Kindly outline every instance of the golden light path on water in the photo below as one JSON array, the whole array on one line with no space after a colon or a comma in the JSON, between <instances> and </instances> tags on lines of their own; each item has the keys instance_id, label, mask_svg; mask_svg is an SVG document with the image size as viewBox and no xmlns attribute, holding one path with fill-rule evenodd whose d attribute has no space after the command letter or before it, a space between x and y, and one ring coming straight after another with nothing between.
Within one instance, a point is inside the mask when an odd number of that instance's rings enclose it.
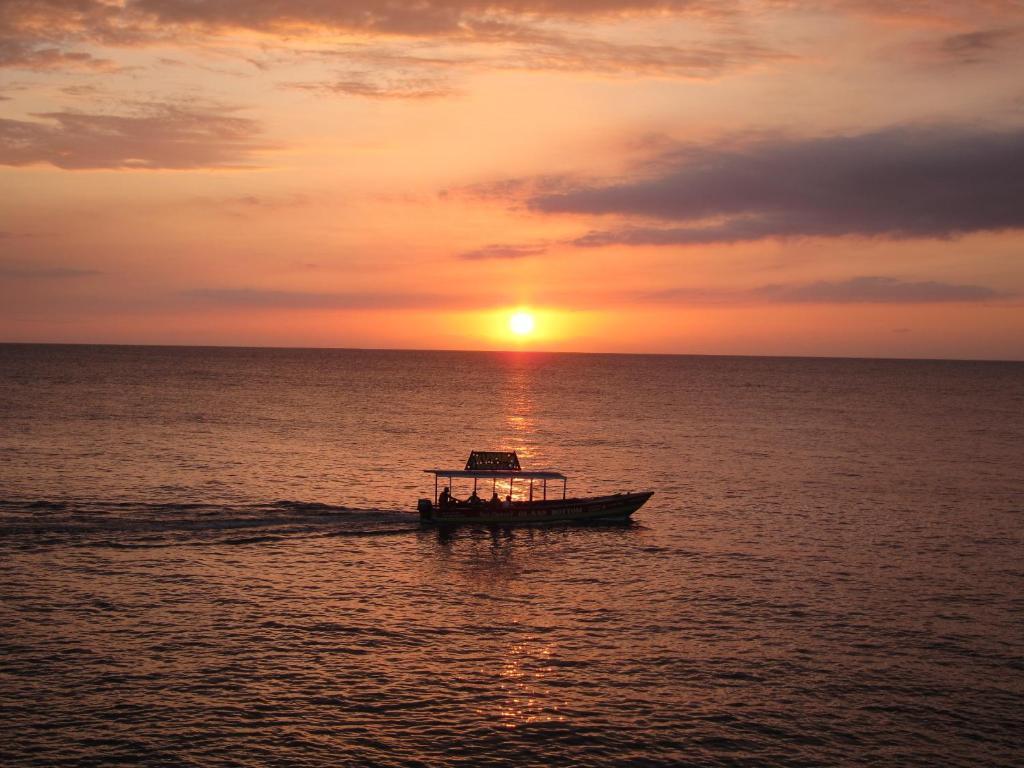
<instances>
[{"instance_id":1,"label":"golden light path on water","mask_svg":"<svg viewBox=\"0 0 1024 768\"><path fill-rule=\"evenodd\" d=\"M529 637L526 641L510 644L501 669L501 689L506 701L497 708L497 714L504 727L511 729L537 723L566 721L566 717L559 712L559 701L551 696L549 677L553 671L550 661L554 653L551 645Z\"/></svg>"}]
</instances>

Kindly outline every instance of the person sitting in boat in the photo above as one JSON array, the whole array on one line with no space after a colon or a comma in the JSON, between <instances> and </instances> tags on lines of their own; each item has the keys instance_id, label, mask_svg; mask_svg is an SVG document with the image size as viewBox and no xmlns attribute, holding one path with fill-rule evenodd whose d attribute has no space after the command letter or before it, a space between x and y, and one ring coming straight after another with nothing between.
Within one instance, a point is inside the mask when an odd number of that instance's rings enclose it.
<instances>
[{"instance_id":1,"label":"person sitting in boat","mask_svg":"<svg viewBox=\"0 0 1024 768\"><path fill-rule=\"evenodd\" d=\"M444 487L438 499L439 507L443 509L449 507L453 502L453 498L450 493L449 487Z\"/></svg>"},{"instance_id":2,"label":"person sitting in boat","mask_svg":"<svg viewBox=\"0 0 1024 768\"><path fill-rule=\"evenodd\" d=\"M501 501L495 489L488 503L489 507L494 509L498 509L501 505Z\"/></svg>"},{"instance_id":3,"label":"person sitting in boat","mask_svg":"<svg viewBox=\"0 0 1024 768\"><path fill-rule=\"evenodd\" d=\"M506 509L510 509L512 506L512 498L510 494L506 496L502 506Z\"/></svg>"},{"instance_id":4,"label":"person sitting in boat","mask_svg":"<svg viewBox=\"0 0 1024 768\"><path fill-rule=\"evenodd\" d=\"M478 495L475 488L467 501L471 505L475 506L482 503L482 499Z\"/></svg>"}]
</instances>

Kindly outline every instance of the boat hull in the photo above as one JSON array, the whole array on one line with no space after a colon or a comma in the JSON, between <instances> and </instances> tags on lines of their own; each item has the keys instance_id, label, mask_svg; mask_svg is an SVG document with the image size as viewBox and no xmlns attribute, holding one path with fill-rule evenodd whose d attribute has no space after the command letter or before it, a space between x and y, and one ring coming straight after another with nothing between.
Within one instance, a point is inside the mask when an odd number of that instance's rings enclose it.
<instances>
[{"instance_id":1,"label":"boat hull","mask_svg":"<svg viewBox=\"0 0 1024 768\"><path fill-rule=\"evenodd\" d=\"M420 513L422 522L437 525L478 524L497 525L518 525L544 523L613 520L625 520L646 503L654 492L638 492L595 497L526 502L518 502L510 509L501 508L497 509L484 504L475 507L462 505L445 508L421 508Z\"/></svg>"}]
</instances>

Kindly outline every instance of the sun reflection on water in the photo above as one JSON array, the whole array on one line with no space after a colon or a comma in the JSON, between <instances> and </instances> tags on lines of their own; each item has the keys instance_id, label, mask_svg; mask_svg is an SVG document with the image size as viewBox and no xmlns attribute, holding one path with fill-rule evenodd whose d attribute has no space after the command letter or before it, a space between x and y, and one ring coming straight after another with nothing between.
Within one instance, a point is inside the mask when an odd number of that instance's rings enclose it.
<instances>
[{"instance_id":1,"label":"sun reflection on water","mask_svg":"<svg viewBox=\"0 0 1024 768\"><path fill-rule=\"evenodd\" d=\"M502 390L502 408L504 425L503 448L516 451L524 468L535 468L535 461L539 453L537 442L538 430L535 415L536 409L534 395L537 360L532 354L513 354L502 358L506 373ZM529 495L528 483L522 481L516 484L512 495L517 499L526 499Z\"/></svg>"},{"instance_id":2,"label":"sun reflection on water","mask_svg":"<svg viewBox=\"0 0 1024 768\"><path fill-rule=\"evenodd\" d=\"M499 685L503 700L499 703L494 713L500 725L508 729L515 729L524 725L565 721L566 717L559 712L559 704L549 700L545 690L548 679L553 671L550 662L553 652L551 644L536 645L533 638L513 643L505 654L500 672Z\"/></svg>"}]
</instances>

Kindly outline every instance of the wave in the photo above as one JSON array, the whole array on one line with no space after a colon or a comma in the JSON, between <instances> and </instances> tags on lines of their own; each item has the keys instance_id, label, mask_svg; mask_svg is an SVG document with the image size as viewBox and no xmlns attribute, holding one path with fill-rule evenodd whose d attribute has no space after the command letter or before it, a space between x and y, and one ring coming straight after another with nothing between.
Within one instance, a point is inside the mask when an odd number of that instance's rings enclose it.
<instances>
[{"instance_id":1,"label":"wave","mask_svg":"<svg viewBox=\"0 0 1024 768\"><path fill-rule=\"evenodd\" d=\"M238 504L211 502L151 502L128 500L66 499L53 500L49 499L0 499L0 514L7 512L30 511L40 512L73 510L83 512L99 512L131 509L152 511L223 510L231 509L250 510L280 509L301 512L317 512L324 513L349 511L353 508L317 502L308 502L296 500L279 500L262 503L246 503Z\"/></svg>"},{"instance_id":2,"label":"wave","mask_svg":"<svg viewBox=\"0 0 1024 768\"><path fill-rule=\"evenodd\" d=\"M415 530L420 527L416 514L399 510L363 509L297 500L279 500L263 503L232 504L205 502L144 502L117 500L74 499L2 499L0 503L0 539L24 543L55 543L70 539L92 539L91 543L101 546L138 548L166 546L189 537L217 538L218 534L248 530L249 536L220 539L219 544L256 544L297 535L368 535Z\"/></svg>"}]
</instances>

